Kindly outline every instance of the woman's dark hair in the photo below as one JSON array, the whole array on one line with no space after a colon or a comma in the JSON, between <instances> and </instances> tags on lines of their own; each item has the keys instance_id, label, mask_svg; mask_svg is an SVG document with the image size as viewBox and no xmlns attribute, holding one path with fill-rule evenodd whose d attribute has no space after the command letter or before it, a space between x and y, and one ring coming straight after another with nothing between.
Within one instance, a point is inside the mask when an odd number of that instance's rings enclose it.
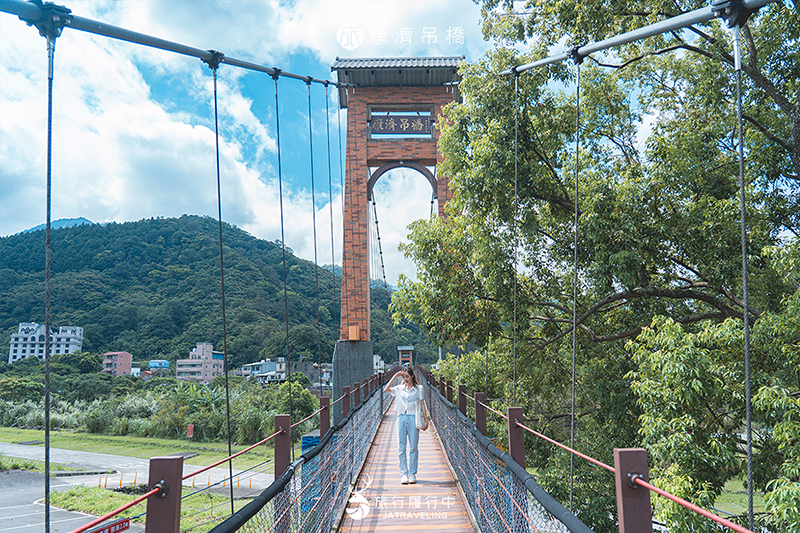
<instances>
[{"instance_id":1,"label":"woman's dark hair","mask_svg":"<svg viewBox=\"0 0 800 533\"><path fill-rule=\"evenodd\" d=\"M408 367L404 367L404 371L408 373L410 375L412 383L412 386L417 387L419 386L418 382L417 382L415 374L413 370L409 365Z\"/></svg>"}]
</instances>

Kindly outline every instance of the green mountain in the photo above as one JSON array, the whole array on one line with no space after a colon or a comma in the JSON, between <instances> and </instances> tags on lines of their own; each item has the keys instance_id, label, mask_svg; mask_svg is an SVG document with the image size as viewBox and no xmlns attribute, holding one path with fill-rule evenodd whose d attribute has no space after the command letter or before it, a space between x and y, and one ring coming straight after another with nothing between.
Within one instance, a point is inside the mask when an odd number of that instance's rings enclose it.
<instances>
[{"instance_id":1,"label":"green mountain","mask_svg":"<svg viewBox=\"0 0 800 533\"><path fill-rule=\"evenodd\" d=\"M96 353L125 350L133 353L136 360L185 358L197 342L211 342L220 352L224 348L220 283L218 224L214 218L184 216L177 219L160 218L120 224L84 225L52 230L51 324L55 327L71 325L84 327L84 350ZM286 354L284 312L282 251L279 244L257 239L239 228L223 225L228 353L233 367L265 357L275 358ZM317 296L314 264L287 253L288 316L290 354L304 359L330 361L339 330L341 279L318 267L320 336L317 332ZM7 361L9 335L17 330L19 322L44 322L44 232L36 231L0 238L0 361ZM418 329L411 326L392 328L386 291L373 289L372 334L376 351L387 361L395 360L397 344L415 344L430 358L435 351L418 338Z\"/></svg>"},{"instance_id":2,"label":"green mountain","mask_svg":"<svg viewBox=\"0 0 800 533\"><path fill-rule=\"evenodd\" d=\"M60 219L51 222L51 230L88 224L95 224L92 221L82 217L78 218L70 219ZM41 224L23 231L22 233L28 233L46 229L46 224Z\"/></svg>"}]
</instances>

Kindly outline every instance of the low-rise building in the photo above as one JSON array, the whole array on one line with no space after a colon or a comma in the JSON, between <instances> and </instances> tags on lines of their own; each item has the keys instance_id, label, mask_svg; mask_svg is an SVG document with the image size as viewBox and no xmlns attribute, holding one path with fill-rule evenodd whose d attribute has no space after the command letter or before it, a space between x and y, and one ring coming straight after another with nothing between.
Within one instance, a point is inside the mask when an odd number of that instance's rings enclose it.
<instances>
[{"instance_id":1,"label":"low-rise building","mask_svg":"<svg viewBox=\"0 0 800 533\"><path fill-rule=\"evenodd\" d=\"M103 354L102 370L100 371L109 373L114 376L132 375L132 360L133 356L129 352L123 351L118 352L107 352Z\"/></svg>"},{"instance_id":2,"label":"low-rise building","mask_svg":"<svg viewBox=\"0 0 800 533\"><path fill-rule=\"evenodd\" d=\"M9 347L8 364L31 356L35 356L44 361L46 335L46 326L36 323L19 323L18 333L11 335ZM50 355L74 353L82 351L83 328L72 326L61 326L57 331L51 327L49 349Z\"/></svg>"},{"instance_id":3,"label":"low-rise building","mask_svg":"<svg viewBox=\"0 0 800 533\"><path fill-rule=\"evenodd\" d=\"M241 366L240 369L236 370L234 374L240 376L247 378L247 379L262 382L259 377L267 374L276 372L276 363L268 359L252 363L248 363Z\"/></svg>"},{"instance_id":4,"label":"low-rise building","mask_svg":"<svg viewBox=\"0 0 800 533\"><path fill-rule=\"evenodd\" d=\"M379 354L375 354L373 357L373 363L374 375L385 371L385 363Z\"/></svg>"},{"instance_id":5,"label":"low-rise building","mask_svg":"<svg viewBox=\"0 0 800 533\"><path fill-rule=\"evenodd\" d=\"M287 374L287 363L284 357L278 357L276 365L276 373L279 381L283 381L287 380L287 376L297 372L304 374L312 383L319 381L319 371L314 362L308 361L289 361L289 368Z\"/></svg>"},{"instance_id":6,"label":"low-rise building","mask_svg":"<svg viewBox=\"0 0 800 533\"><path fill-rule=\"evenodd\" d=\"M224 355L220 352L214 352L212 343L198 343L194 349L190 352L188 359L178 359L176 362L176 378L182 380L208 383L215 377L224 373Z\"/></svg>"}]
</instances>

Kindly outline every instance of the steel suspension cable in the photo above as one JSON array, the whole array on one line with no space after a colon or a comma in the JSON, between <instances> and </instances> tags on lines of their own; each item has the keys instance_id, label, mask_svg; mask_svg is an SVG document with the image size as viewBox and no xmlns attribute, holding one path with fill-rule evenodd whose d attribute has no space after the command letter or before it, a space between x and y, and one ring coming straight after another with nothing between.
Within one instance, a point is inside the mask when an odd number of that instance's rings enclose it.
<instances>
[{"instance_id":1,"label":"steel suspension cable","mask_svg":"<svg viewBox=\"0 0 800 533\"><path fill-rule=\"evenodd\" d=\"M514 80L514 89L515 93L514 108L514 119L515 123L514 140L514 193L513 216L513 224L512 237L514 249L514 265L513 272L514 276L513 291L513 339L512 343L513 359L513 382L512 405L516 406L517 366L517 319L518 297L517 293L518 275L518 244L517 240L518 194L518 140L519 120L518 116L519 96L518 84L519 76L515 71Z\"/></svg>"},{"instance_id":2,"label":"steel suspension cable","mask_svg":"<svg viewBox=\"0 0 800 533\"><path fill-rule=\"evenodd\" d=\"M375 224L375 229L377 240L378 252L380 259L380 265L383 283L387 298L387 307L390 302L390 295L388 287L382 250L382 245L380 236L374 189L372 195L372 201ZM392 341L392 345L396 347L396 338L394 332L394 323L392 320L390 332Z\"/></svg>"},{"instance_id":3,"label":"steel suspension cable","mask_svg":"<svg viewBox=\"0 0 800 533\"><path fill-rule=\"evenodd\" d=\"M222 225L221 202L220 157L219 144L218 107L217 74L219 61L213 61L208 65L212 68L213 78L214 112L215 132L216 174L218 210L219 250L222 316L223 338L223 361L225 381L226 403L227 440L228 448L228 456L232 455L230 415L230 400L228 370L227 345L226 311L224 277L223 244ZM230 487L230 497L231 515L235 513L234 506L233 486L231 482ZM228 460L229 474L232 480L232 460ZM218 57L215 52L214 57Z\"/></svg>"},{"instance_id":4,"label":"steel suspension cable","mask_svg":"<svg viewBox=\"0 0 800 533\"><path fill-rule=\"evenodd\" d=\"M293 401L292 386L290 378L291 373L290 360L289 333L288 320L288 285L287 280L286 257L285 231L282 186L282 173L281 154L280 131L279 108L279 95L278 86L279 72L273 75L275 95L276 126L277 163L278 173L279 195L281 238L284 298L286 358L286 375L288 384L289 400L289 413L291 421L293 414ZM294 461L294 449L292 448L291 455Z\"/></svg>"},{"instance_id":5,"label":"steel suspension cable","mask_svg":"<svg viewBox=\"0 0 800 533\"><path fill-rule=\"evenodd\" d=\"M45 267L45 382L44 400L45 420L45 533L50 533L50 350L51 344L50 340L51 316L50 302L51 292L51 218L52 196L52 111L55 43L56 36L53 31L48 31L47 35L48 65L48 112L46 187L46 222Z\"/></svg>"},{"instance_id":6,"label":"steel suspension cable","mask_svg":"<svg viewBox=\"0 0 800 533\"><path fill-rule=\"evenodd\" d=\"M313 140L312 107L311 102L311 80L307 81L308 105L309 147L310 153L310 170L311 186L313 239L314 255L315 289L316 299L317 335L317 346L319 383L321 388L321 333L320 310L319 285L318 251L317 240L316 213L314 163Z\"/></svg>"},{"instance_id":7,"label":"steel suspension cable","mask_svg":"<svg viewBox=\"0 0 800 533\"><path fill-rule=\"evenodd\" d=\"M329 200L330 227L331 239L331 269L333 285L333 300L335 309L336 295L335 255L335 248L333 208L332 182L331 147L329 103L328 85L326 83L325 88L326 116L326 127L327 149L328 170ZM320 364L320 385L322 382L322 368Z\"/></svg>"},{"instance_id":8,"label":"steel suspension cable","mask_svg":"<svg viewBox=\"0 0 800 533\"><path fill-rule=\"evenodd\" d=\"M748 526L751 531L754 527L753 496L753 463L752 440L752 411L751 388L750 349L750 327L748 281L748 245L746 211L746 189L744 159L744 145L742 98L742 79L740 33L740 24L735 24L733 37L735 61L737 122L739 182L742 272L743 312L745 383L746 418L747 468L748 502Z\"/></svg>"},{"instance_id":9,"label":"steel suspension cable","mask_svg":"<svg viewBox=\"0 0 800 533\"><path fill-rule=\"evenodd\" d=\"M577 304L578 282L578 200L580 133L580 91L581 87L580 66L582 59L577 54L574 58L576 66L576 131L574 191L574 199L573 270L573 313L572 336L572 357L571 390L570 435L570 447L575 448L575 393L576 371L577 335ZM570 511L573 512L574 476L574 456L570 454Z\"/></svg>"}]
</instances>

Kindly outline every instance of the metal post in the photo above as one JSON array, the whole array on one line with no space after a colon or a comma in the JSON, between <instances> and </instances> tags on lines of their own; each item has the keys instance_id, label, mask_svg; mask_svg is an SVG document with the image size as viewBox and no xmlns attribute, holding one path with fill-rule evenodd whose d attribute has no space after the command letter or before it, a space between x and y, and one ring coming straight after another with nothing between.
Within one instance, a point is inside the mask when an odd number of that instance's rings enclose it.
<instances>
[{"instance_id":1,"label":"metal post","mask_svg":"<svg viewBox=\"0 0 800 533\"><path fill-rule=\"evenodd\" d=\"M475 420L477 429L485 436L487 435L486 428L486 410L484 406L485 398L485 394L482 392L475 392Z\"/></svg>"},{"instance_id":2,"label":"metal post","mask_svg":"<svg viewBox=\"0 0 800 533\"><path fill-rule=\"evenodd\" d=\"M321 409L320 414L320 439L325 435L330 428L330 397L320 397L320 405Z\"/></svg>"},{"instance_id":3,"label":"metal post","mask_svg":"<svg viewBox=\"0 0 800 533\"><path fill-rule=\"evenodd\" d=\"M169 456L150 458L148 483L151 490L157 485L162 486L162 492L147 499L145 533L178 533L180 526L181 492L182 484L183 456Z\"/></svg>"},{"instance_id":4,"label":"metal post","mask_svg":"<svg viewBox=\"0 0 800 533\"><path fill-rule=\"evenodd\" d=\"M355 382L352 389L354 398L353 404L353 408L355 408L359 406L361 402L361 397L360 393L361 389L359 383Z\"/></svg>"},{"instance_id":5,"label":"metal post","mask_svg":"<svg viewBox=\"0 0 800 533\"><path fill-rule=\"evenodd\" d=\"M274 477L277 478L285 472L290 463L291 439L291 417L286 413L281 415L275 415L275 431L284 430L275 437L274 449Z\"/></svg>"},{"instance_id":6,"label":"metal post","mask_svg":"<svg viewBox=\"0 0 800 533\"><path fill-rule=\"evenodd\" d=\"M452 380L447 380L446 383L446 397L448 401L452 404L453 398L453 391Z\"/></svg>"},{"instance_id":7,"label":"metal post","mask_svg":"<svg viewBox=\"0 0 800 533\"><path fill-rule=\"evenodd\" d=\"M459 410L462 414L466 416L466 385L458 385L458 406Z\"/></svg>"},{"instance_id":8,"label":"metal post","mask_svg":"<svg viewBox=\"0 0 800 533\"><path fill-rule=\"evenodd\" d=\"M342 386L342 392L343 396L341 410L342 408L342 419L344 419L348 414L350 410L350 386Z\"/></svg>"},{"instance_id":9,"label":"metal post","mask_svg":"<svg viewBox=\"0 0 800 533\"><path fill-rule=\"evenodd\" d=\"M523 407L507 407L508 425L508 429L509 451L513 459L521 466L525 469L525 453L524 444L525 438L524 431L515 423L523 421Z\"/></svg>"},{"instance_id":10,"label":"metal post","mask_svg":"<svg viewBox=\"0 0 800 533\"><path fill-rule=\"evenodd\" d=\"M619 449L615 447L614 452L615 480L619 529L619 533L652 533L652 525L650 491L634 482L634 477L639 477L644 481L649 482L649 474L646 450L639 448Z\"/></svg>"}]
</instances>

